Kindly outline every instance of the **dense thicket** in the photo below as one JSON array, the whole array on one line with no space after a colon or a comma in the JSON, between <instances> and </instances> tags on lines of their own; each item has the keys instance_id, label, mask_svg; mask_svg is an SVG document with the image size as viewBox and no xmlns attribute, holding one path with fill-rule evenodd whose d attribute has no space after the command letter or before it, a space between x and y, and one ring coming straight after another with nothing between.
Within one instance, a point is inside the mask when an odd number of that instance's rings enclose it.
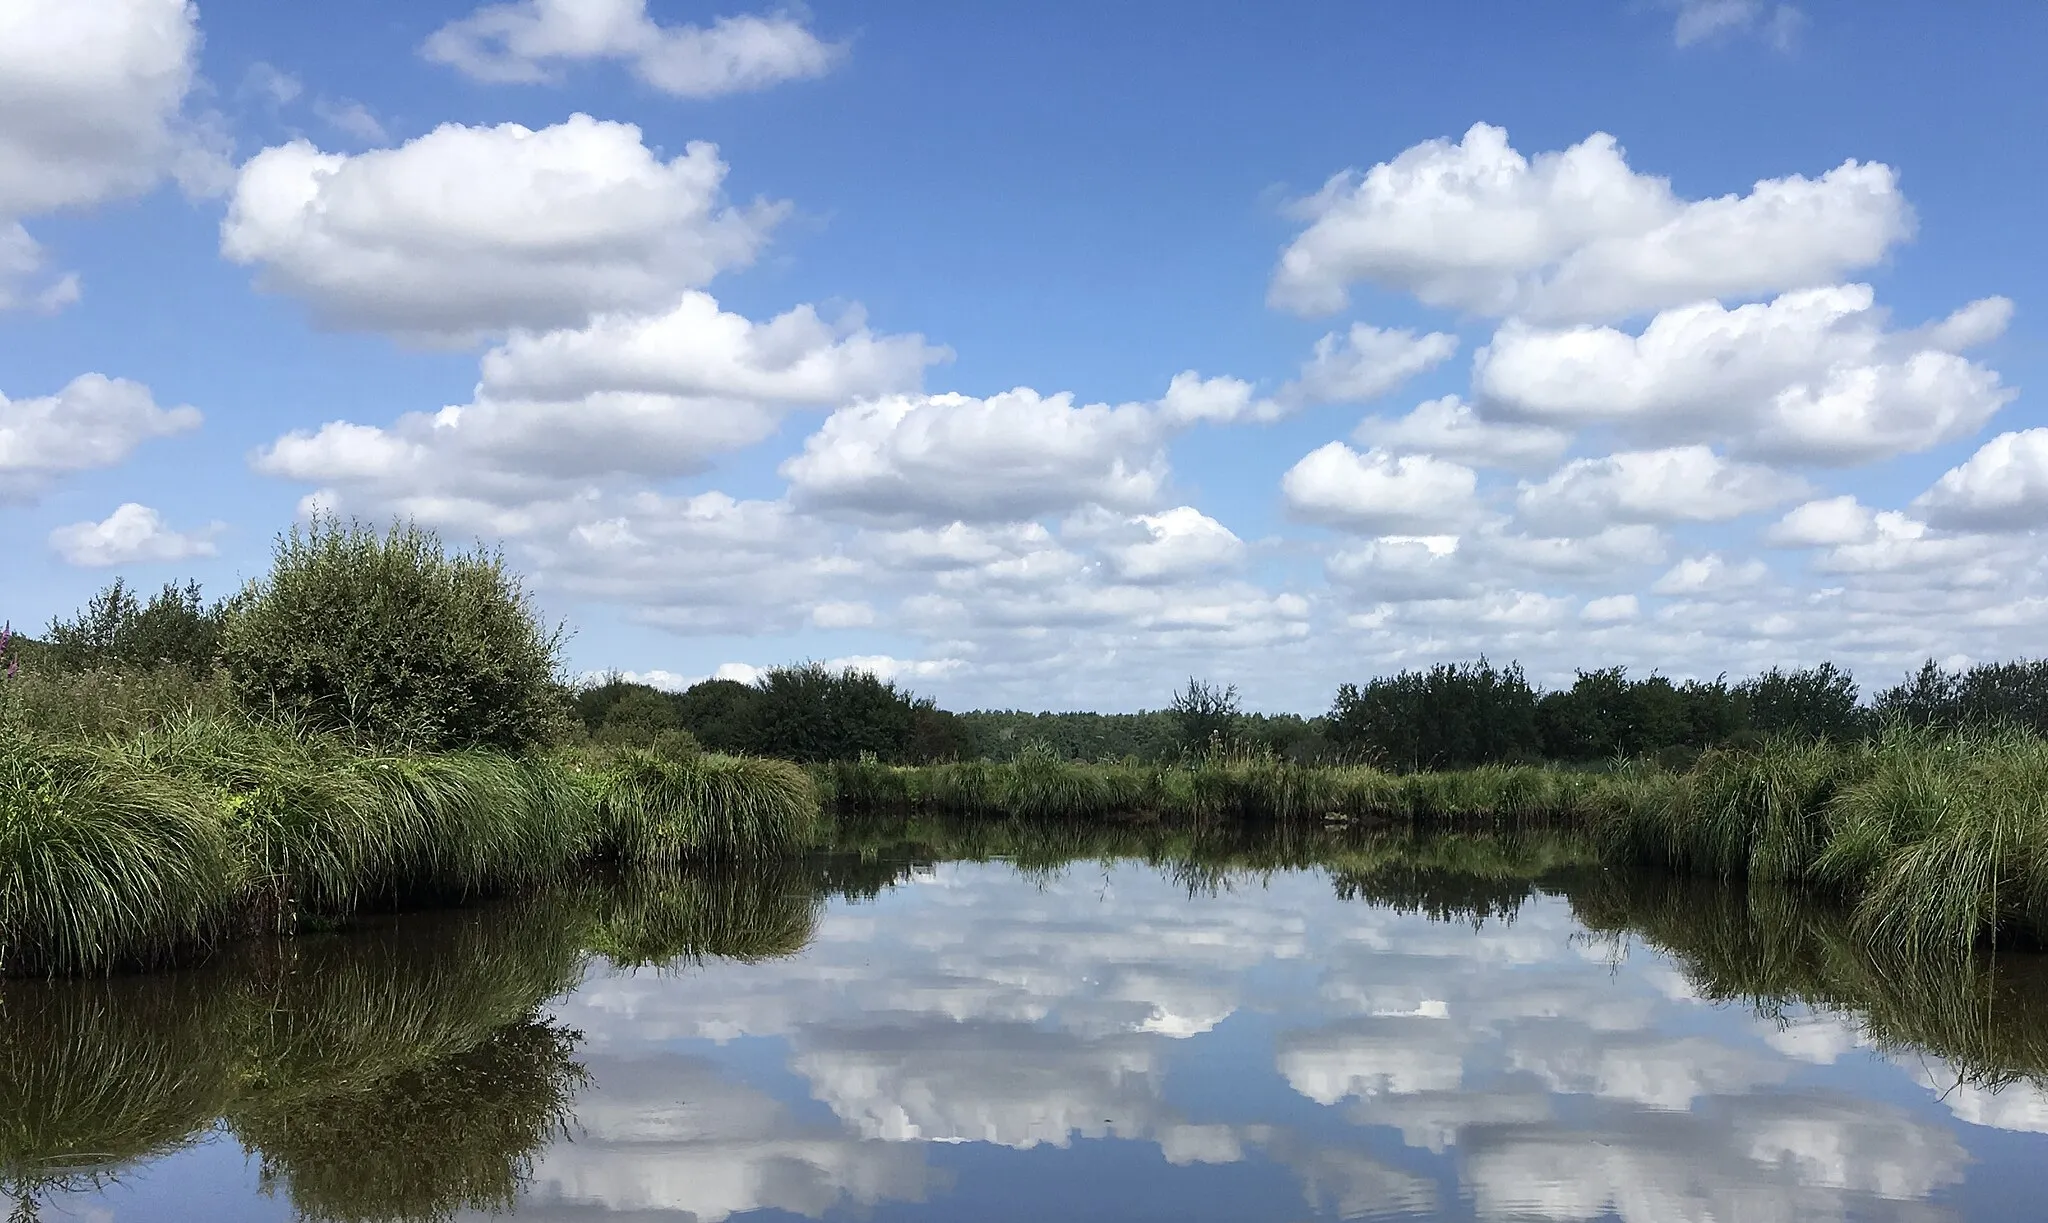
<instances>
[{"instance_id":1,"label":"dense thicket","mask_svg":"<svg viewBox=\"0 0 2048 1223\"><path fill-rule=\"evenodd\" d=\"M104 668L144 670L173 665L200 674L213 668L219 650L225 606L206 603L198 583L167 584L146 602L119 576L73 617L55 619L46 630L44 642L30 644L38 665L66 674Z\"/></svg>"},{"instance_id":2,"label":"dense thicket","mask_svg":"<svg viewBox=\"0 0 2048 1223\"><path fill-rule=\"evenodd\" d=\"M2010 726L2048 735L2048 660L1976 665L1965 669L1947 670L1930 659L1920 670L1901 683L1878 694L1872 707L1879 719L1895 720L1909 725L1939 728Z\"/></svg>"}]
</instances>

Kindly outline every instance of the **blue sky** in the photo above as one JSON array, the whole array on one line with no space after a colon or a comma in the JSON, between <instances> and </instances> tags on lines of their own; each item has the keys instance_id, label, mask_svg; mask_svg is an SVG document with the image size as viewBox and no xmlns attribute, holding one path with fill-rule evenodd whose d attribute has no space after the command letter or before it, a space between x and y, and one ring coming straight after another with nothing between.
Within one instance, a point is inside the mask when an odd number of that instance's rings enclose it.
<instances>
[{"instance_id":1,"label":"blue sky","mask_svg":"<svg viewBox=\"0 0 2048 1223\"><path fill-rule=\"evenodd\" d=\"M549 612L573 624L572 670L624 669L668 683L800 658L858 659L956 705L1153 706L1191 672L1237 683L1257 708L1320 709L1339 680L1484 651L1552 680L1596 664L1708 675L1835 658L1884 683L1917 661L2036 653L2048 596L2034 531L2048 513L2048 431L2038 409L2044 94L2029 84L2048 23L2038 6L1563 0L1546 4L815 5L799 11L602 0L316 6L165 0L0 0L0 515L9 549L0 615L37 626L119 573L145 585L193 575L218 593L262 572L271 537L316 505L503 545Z\"/></svg>"}]
</instances>

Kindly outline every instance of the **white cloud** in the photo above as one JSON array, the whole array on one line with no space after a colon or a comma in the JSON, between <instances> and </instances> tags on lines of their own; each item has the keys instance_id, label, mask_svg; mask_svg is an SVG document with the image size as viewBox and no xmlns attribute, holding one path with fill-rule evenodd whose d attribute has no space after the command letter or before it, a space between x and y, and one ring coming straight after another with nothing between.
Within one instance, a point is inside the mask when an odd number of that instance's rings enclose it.
<instances>
[{"instance_id":1,"label":"white cloud","mask_svg":"<svg viewBox=\"0 0 2048 1223\"><path fill-rule=\"evenodd\" d=\"M1666 560L1668 540L1661 529L1642 522L1608 526L1584 535L1537 536L1497 531L1480 536L1490 563L1499 569L1528 571L1557 578L1611 577L1621 570L1659 564Z\"/></svg>"},{"instance_id":2,"label":"white cloud","mask_svg":"<svg viewBox=\"0 0 2048 1223\"><path fill-rule=\"evenodd\" d=\"M184 0L100 0L86 5L70 0L11 0L0 12L0 217L18 218L135 195L182 168L202 170L194 161L207 153L182 110L195 81L198 7Z\"/></svg>"},{"instance_id":3,"label":"white cloud","mask_svg":"<svg viewBox=\"0 0 2048 1223\"><path fill-rule=\"evenodd\" d=\"M1478 123L1456 145L1441 139L1421 143L1365 173L1341 173L1294 210L1309 226L1284 250L1269 293L1271 303L1313 315L1341 309L1353 282L1367 281L1410 293L1429 305L1550 320L1619 318L1712 297L1757 295L1835 282L1847 271L1873 264L1912 232L1913 220L1889 166L1849 161L1814 180L1796 175L1757 182L1749 193L1688 202L1675 195L1666 180L1633 172L1613 138L1601 132L1566 150L1526 159L1512 148L1503 129Z\"/></svg>"},{"instance_id":4,"label":"white cloud","mask_svg":"<svg viewBox=\"0 0 2048 1223\"><path fill-rule=\"evenodd\" d=\"M2048 428L2035 428L2002 434L1985 443L1965 462L1947 472L1914 503L1934 525L1991 530L2028 529L2048 522Z\"/></svg>"},{"instance_id":5,"label":"white cloud","mask_svg":"<svg viewBox=\"0 0 2048 1223\"><path fill-rule=\"evenodd\" d=\"M201 413L189 406L159 408L147 387L130 381L86 373L52 396L11 400L0 394L0 500L35 497L56 477L76 471L113 466L125 460L141 442L198 428Z\"/></svg>"},{"instance_id":6,"label":"white cloud","mask_svg":"<svg viewBox=\"0 0 2048 1223\"><path fill-rule=\"evenodd\" d=\"M1524 484L1516 502L1523 519L1569 532L1596 529L1614 523L1721 522L1775 507L1801 495L1806 490L1801 480L1766 467L1728 461L1702 445L1629 452L1571 461L1541 484Z\"/></svg>"},{"instance_id":7,"label":"white cloud","mask_svg":"<svg viewBox=\"0 0 2048 1223\"><path fill-rule=\"evenodd\" d=\"M267 474L328 485L369 485L391 496L453 491L510 506L576 482L623 475L658 477L699 471L714 457L770 436L786 410L917 386L924 365L945 355L916 336L877 336L861 324L857 309L832 325L804 305L762 324L722 310L709 295L691 291L663 315L601 315L584 329L517 334L485 354L475 398L469 404L404 415L388 428L339 421L285 435L257 456L257 468Z\"/></svg>"},{"instance_id":8,"label":"white cloud","mask_svg":"<svg viewBox=\"0 0 2048 1223\"><path fill-rule=\"evenodd\" d=\"M1767 542L1780 547L1829 547L1858 542L1870 536L1874 530L1874 514L1851 494L1810 501L1791 510L1765 533Z\"/></svg>"},{"instance_id":9,"label":"white cloud","mask_svg":"<svg viewBox=\"0 0 2048 1223\"><path fill-rule=\"evenodd\" d=\"M713 145L697 142L666 162L642 143L640 128L579 115L537 132L513 123L485 128L448 124L399 147L356 154L324 153L305 140L266 149L242 167L222 231L222 251L231 261L259 266L258 285L302 298L325 326L387 331L422 339L458 341L513 328L579 327L598 311L658 311L723 270L751 262L783 210L775 205L730 208L721 194L727 168Z\"/></svg>"},{"instance_id":10,"label":"white cloud","mask_svg":"<svg viewBox=\"0 0 2048 1223\"><path fill-rule=\"evenodd\" d=\"M1131 582L1182 578L1237 564L1246 552L1243 542L1227 527L1190 506L1181 506L1153 515L1142 515L1130 520L1132 526L1143 533L1141 539L1108 545L1105 549L1122 576Z\"/></svg>"},{"instance_id":11,"label":"white cloud","mask_svg":"<svg viewBox=\"0 0 2048 1223\"><path fill-rule=\"evenodd\" d=\"M679 97L707 98L762 89L787 81L823 76L844 55L844 47L824 42L792 16L722 16L708 26L660 26L648 15L646 0L521 0L487 6L434 32L420 50L428 60L450 66L477 81L538 84L556 79L556 64L598 60L624 61L642 82L659 91Z\"/></svg>"},{"instance_id":12,"label":"white cloud","mask_svg":"<svg viewBox=\"0 0 2048 1223\"><path fill-rule=\"evenodd\" d=\"M1631 436L1655 442L1720 441L1742 454L1785 460L1854 465L1930 447L1977 432L2013 395L1993 372L1953 351L1996 336L2010 315L2011 303L1997 297L1967 306L1944 322L1917 332L1888 333L1866 284L1804 290L1732 309L1710 301L1659 313L1638 337L1606 326L1545 330L1509 321L1475 359L1474 390L1489 413L1558 427L1610 423Z\"/></svg>"},{"instance_id":13,"label":"white cloud","mask_svg":"<svg viewBox=\"0 0 2048 1223\"><path fill-rule=\"evenodd\" d=\"M1804 13L1794 5L1763 0L1668 0L1668 6L1677 10L1673 34L1676 45L1682 47L1739 34L1756 34L1778 51L1788 51L1806 20Z\"/></svg>"},{"instance_id":14,"label":"white cloud","mask_svg":"<svg viewBox=\"0 0 2048 1223\"><path fill-rule=\"evenodd\" d=\"M135 503L124 503L103 521L77 523L58 527L49 535L49 543L69 565L85 567L100 567L143 562L166 562L216 555L215 536L223 529L219 523L204 531L183 533L171 529L155 509Z\"/></svg>"},{"instance_id":15,"label":"white cloud","mask_svg":"<svg viewBox=\"0 0 2048 1223\"><path fill-rule=\"evenodd\" d=\"M1076 405L1069 393L1046 396L1022 387L983 399L957 394L887 397L838 409L806 443L803 452L780 466L797 501L805 506L948 521L1017 521L1090 504L1140 509L1157 499L1166 479L1163 422L1148 405Z\"/></svg>"},{"instance_id":16,"label":"white cloud","mask_svg":"<svg viewBox=\"0 0 2048 1223\"><path fill-rule=\"evenodd\" d=\"M1340 442L1332 442L1308 454L1284 475L1281 486L1290 510L1304 518L1375 534L1434 534L1457 528L1475 509L1476 476L1472 469L1427 455L1396 456L1378 447L1361 453Z\"/></svg>"},{"instance_id":17,"label":"white cloud","mask_svg":"<svg viewBox=\"0 0 2048 1223\"><path fill-rule=\"evenodd\" d=\"M876 619L873 607L864 601L827 601L812 607L809 620L814 626L824 629L841 629L873 626Z\"/></svg>"},{"instance_id":18,"label":"white cloud","mask_svg":"<svg viewBox=\"0 0 2048 1223\"><path fill-rule=\"evenodd\" d=\"M1590 623L1601 624L1612 624L1628 622L1638 618L1640 608L1637 596L1629 594L1598 597L1588 601L1581 610L1581 618Z\"/></svg>"},{"instance_id":19,"label":"white cloud","mask_svg":"<svg viewBox=\"0 0 2048 1223\"><path fill-rule=\"evenodd\" d=\"M1383 329L1355 322L1346 333L1330 333L1318 340L1298 379L1284 386L1276 398L1289 404L1365 403L1387 394L1404 382L1447 361L1458 349L1457 337L1438 331L1419 336L1411 330Z\"/></svg>"},{"instance_id":20,"label":"white cloud","mask_svg":"<svg viewBox=\"0 0 2048 1223\"><path fill-rule=\"evenodd\" d=\"M858 308L827 324L810 305L801 305L761 324L722 309L710 294L690 290L662 313L600 315L583 328L516 333L483 356L481 394L490 398L568 401L598 391L635 392L699 398L746 399L779 403L824 405L916 387L926 366L951 357L946 350L928 346L920 335L878 336L868 329Z\"/></svg>"},{"instance_id":21,"label":"white cloud","mask_svg":"<svg viewBox=\"0 0 2048 1223\"><path fill-rule=\"evenodd\" d=\"M1398 420L1370 416L1354 431L1354 440L1396 451L1430 453L1475 466L1508 467L1549 466L1562 457L1571 439L1567 432L1542 425L1488 422L1455 395L1425 402Z\"/></svg>"},{"instance_id":22,"label":"white cloud","mask_svg":"<svg viewBox=\"0 0 2048 1223\"><path fill-rule=\"evenodd\" d=\"M76 277L64 273L37 284L46 262L41 248L18 223L31 217L139 195L173 174L193 192L216 186L221 172L218 135L204 118L187 114L186 103L194 88L199 37L197 7L184 0L12 0L0 8L0 309L24 306L50 311L72 303L80 293Z\"/></svg>"},{"instance_id":23,"label":"white cloud","mask_svg":"<svg viewBox=\"0 0 2048 1223\"><path fill-rule=\"evenodd\" d=\"M312 104L315 116L337 131L362 143L376 144L385 142L389 137L384 125L368 107L360 102L346 99L338 100L319 98Z\"/></svg>"},{"instance_id":24,"label":"white cloud","mask_svg":"<svg viewBox=\"0 0 2048 1223\"><path fill-rule=\"evenodd\" d=\"M1766 581L1770 571L1762 561L1755 559L1732 559L1718 552L1683 558L1651 587L1656 594L1713 598L1737 595Z\"/></svg>"},{"instance_id":25,"label":"white cloud","mask_svg":"<svg viewBox=\"0 0 2048 1223\"><path fill-rule=\"evenodd\" d=\"M1468 556L1462 554L1459 536L1386 536L1335 551L1325 564L1331 576L1370 598L1388 602L1465 598L1477 592L1478 578Z\"/></svg>"}]
</instances>

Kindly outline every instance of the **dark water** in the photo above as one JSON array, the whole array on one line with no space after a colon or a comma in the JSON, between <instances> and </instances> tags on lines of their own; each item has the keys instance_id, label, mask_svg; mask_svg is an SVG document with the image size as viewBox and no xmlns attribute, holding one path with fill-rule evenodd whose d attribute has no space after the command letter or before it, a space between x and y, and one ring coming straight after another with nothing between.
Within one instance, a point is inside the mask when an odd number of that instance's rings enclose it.
<instances>
[{"instance_id":1,"label":"dark water","mask_svg":"<svg viewBox=\"0 0 2048 1223\"><path fill-rule=\"evenodd\" d=\"M2048 1035L2048 978L2032 959L1921 970L1865 956L1836 915L1781 895L1748 896L1599 872L1563 841L1404 843L1327 838L1218 846L1128 835L1113 844L868 839L868 852L730 877L686 875L583 888L538 902L394 919L348 934L251 949L160 978L0 986L0 1209L43 1220L447 1220L503 1213L539 1220L1044 1219L2031 1220L2047 1215ZM995 850L1025 862L945 860Z\"/></svg>"}]
</instances>

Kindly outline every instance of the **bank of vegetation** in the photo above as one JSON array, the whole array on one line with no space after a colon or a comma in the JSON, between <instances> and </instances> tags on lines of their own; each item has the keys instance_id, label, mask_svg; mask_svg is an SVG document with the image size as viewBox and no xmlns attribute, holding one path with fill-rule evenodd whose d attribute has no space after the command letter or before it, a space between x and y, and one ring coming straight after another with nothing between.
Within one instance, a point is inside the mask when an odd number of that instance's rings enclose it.
<instances>
[{"instance_id":1,"label":"bank of vegetation","mask_svg":"<svg viewBox=\"0 0 2048 1223\"><path fill-rule=\"evenodd\" d=\"M37 640L9 640L0 688L0 972L85 972L179 961L240 937L328 928L366 910L467 900L552 886L582 871L670 864L686 858L771 855L811 843L819 805L809 777L787 762L702 752L684 736L633 745L596 743L575 734L569 691L559 677L560 632L544 627L500 558L487 552L448 553L432 535L406 526L383 532L323 519L280 540L271 573L229 599L208 606L193 587L168 587L145 601L119 582Z\"/></svg>"},{"instance_id":2,"label":"bank of vegetation","mask_svg":"<svg viewBox=\"0 0 2048 1223\"><path fill-rule=\"evenodd\" d=\"M1539 692L1515 665L1449 664L1340 686L1328 713L1312 718L1244 714L1234 689L1191 680L1163 710L1135 715L952 713L874 674L808 664L772 669L752 684L714 679L674 694L616 677L573 687L560 674L561 631L543 624L497 554L446 550L429 532L319 520L280 539L269 575L213 604L194 586L168 586L145 599L118 581L75 616L0 645L0 972L85 972L177 962L241 937L333 928L364 912L543 889L584 873L710 857L775 858L812 845L822 810L999 820L1363 823L1410 830L1573 828L1609 862L1824 891L1852 906L1855 926L1872 944L1925 952L2048 938L2048 663L1924 669L1865 701L1852 676L1834 665L1703 682L1585 671L1565 690Z\"/></svg>"}]
</instances>

